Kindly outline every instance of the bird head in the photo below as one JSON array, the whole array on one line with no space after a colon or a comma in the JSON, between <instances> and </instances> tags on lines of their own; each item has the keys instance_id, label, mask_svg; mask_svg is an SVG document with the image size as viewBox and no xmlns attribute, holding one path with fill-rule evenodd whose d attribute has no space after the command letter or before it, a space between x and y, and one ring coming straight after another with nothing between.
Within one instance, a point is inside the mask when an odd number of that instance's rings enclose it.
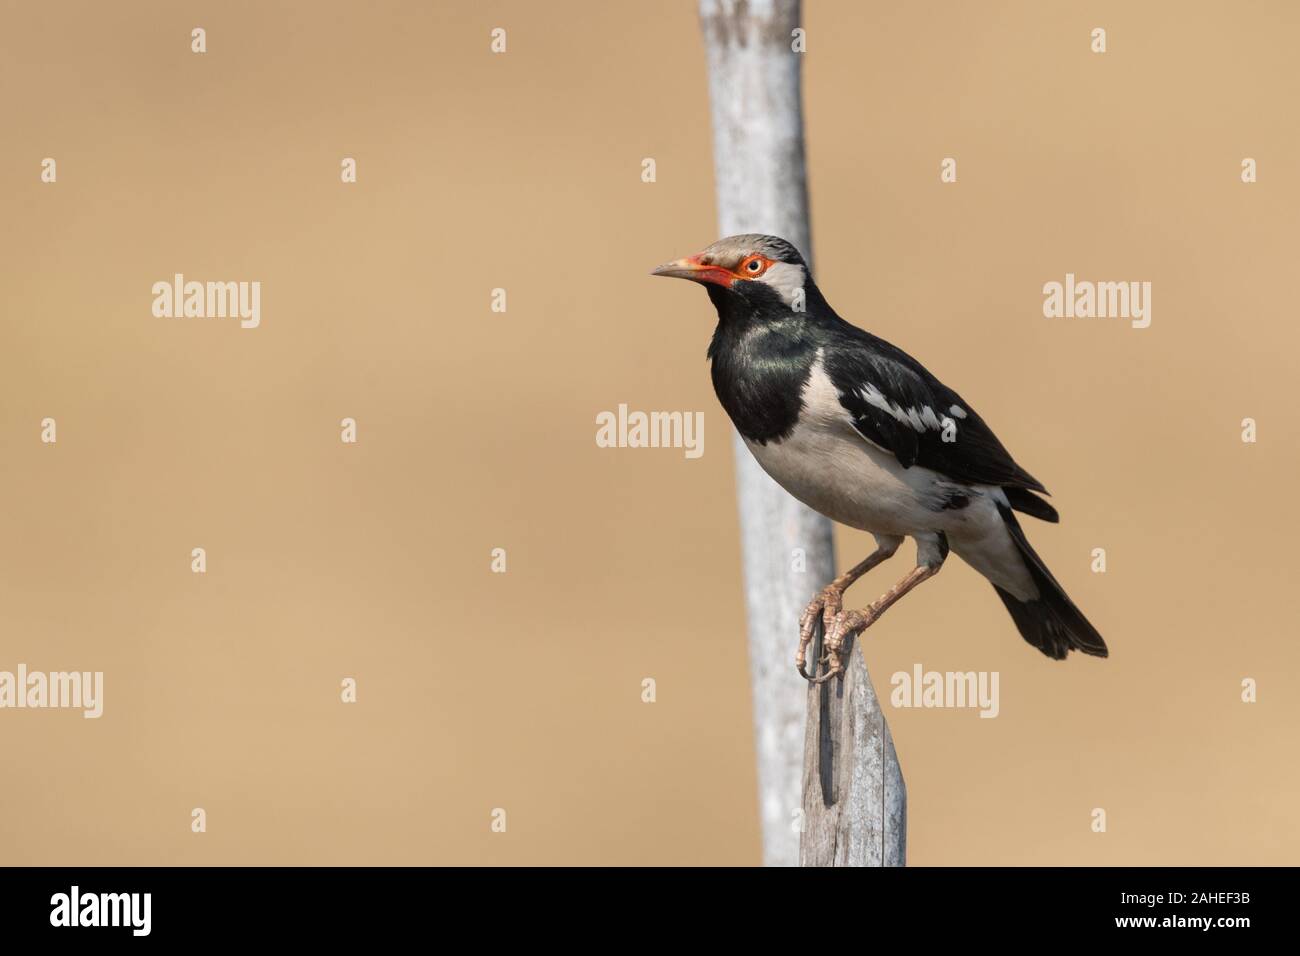
<instances>
[{"instance_id":1,"label":"bird head","mask_svg":"<svg viewBox=\"0 0 1300 956\"><path fill-rule=\"evenodd\" d=\"M806 263L792 244L778 237L758 234L744 234L725 238L713 243L698 254L666 263L653 270L651 274L688 279L704 284L715 298L714 288L757 304L774 304L773 295L785 308L801 310L800 305L812 283Z\"/></svg>"}]
</instances>

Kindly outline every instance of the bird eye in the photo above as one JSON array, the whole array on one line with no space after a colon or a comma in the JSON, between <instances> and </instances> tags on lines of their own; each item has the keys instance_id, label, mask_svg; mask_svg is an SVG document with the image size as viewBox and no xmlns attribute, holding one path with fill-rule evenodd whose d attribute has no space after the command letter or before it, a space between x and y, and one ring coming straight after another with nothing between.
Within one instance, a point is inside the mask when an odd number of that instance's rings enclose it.
<instances>
[{"instance_id":1,"label":"bird eye","mask_svg":"<svg viewBox=\"0 0 1300 956\"><path fill-rule=\"evenodd\" d=\"M743 268L748 274L756 276L761 274L766 270L768 263L760 256L755 256L745 261Z\"/></svg>"}]
</instances>

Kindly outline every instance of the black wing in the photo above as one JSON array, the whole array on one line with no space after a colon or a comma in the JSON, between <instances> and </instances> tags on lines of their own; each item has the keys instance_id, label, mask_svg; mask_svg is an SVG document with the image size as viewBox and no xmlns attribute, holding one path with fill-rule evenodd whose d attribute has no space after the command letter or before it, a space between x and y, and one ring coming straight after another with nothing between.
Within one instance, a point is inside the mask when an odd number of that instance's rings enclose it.
<instances>
[{"instance_id":1,"label":"black wing","mask_svg":"<svg viewBox=\"0 0 1300 956\"><path fill-rule=\"evenodd\" d=\"M905 468L920 465L959 482L1045 492L1043 485L1017 464L980 416L952 390L941 383L917 362L899 349L855 327L847 326L850 330L822 354L824 366L857 430L867 439L895 456ZM1032 499L1054 516L1055 512L1047 503Z\"/></svg>"}]
</instances>

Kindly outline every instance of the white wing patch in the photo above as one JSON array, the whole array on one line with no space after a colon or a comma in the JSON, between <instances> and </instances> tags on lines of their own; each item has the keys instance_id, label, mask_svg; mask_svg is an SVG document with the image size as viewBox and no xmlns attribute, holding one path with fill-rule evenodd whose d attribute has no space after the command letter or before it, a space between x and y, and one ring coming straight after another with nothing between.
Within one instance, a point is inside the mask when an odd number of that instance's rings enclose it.
<instances>
[{"instance_id":1,"label":"white wing patch","mask_svg":"<svg viewBox=\"0 0 1300 956\"><path fill-rule=\"evenodd\" d=\"M904 409L899 403L889 401L877 387L868 383L859 390L859 396L868 404L885 412L902 424L908 425L920 434L930 430L941 431L952 420L946 416L941 419L929 405ZM954 405L949 412L959 418L965 418L965 412Z\"/></svg>"}]
</instances>

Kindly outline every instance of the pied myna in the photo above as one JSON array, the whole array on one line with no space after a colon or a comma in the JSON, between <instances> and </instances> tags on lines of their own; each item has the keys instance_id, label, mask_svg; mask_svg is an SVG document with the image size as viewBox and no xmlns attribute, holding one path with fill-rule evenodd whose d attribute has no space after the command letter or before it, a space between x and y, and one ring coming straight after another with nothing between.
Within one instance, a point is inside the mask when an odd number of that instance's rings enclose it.
<instances>
[{"instance_id":1,"label":"pied myna","mask_svg":"<svg viewBox=\"0 0 1300 956\"><path fill-rule=\"evenodd\" d=\"M699 254L662 265L652 274L690 279L704 285L719 317L708 352L716 396L762 468L793 496L832 520L874 534L878 549L816 594L801 617L796 666L806 678L805 657L819 614L824 622L827 671L818 682L842 673L845 639L867 628L908 591L937 573L951 549L992 583L1025 640L1051 658L1064 659L1071 649L1105 658L1107 646L1028 543L1014 511L1055 523L1058 512L1035 493L1047 494L1041 483L1019 466L973 408L904 351L842 319L824 299L797 249L781 238L753 234L723 238ZM843 592L858 578L895 553L906 535L917 542L917 565L872 605L860 610L843 610Z\"/></svg>"}]
</instances>

